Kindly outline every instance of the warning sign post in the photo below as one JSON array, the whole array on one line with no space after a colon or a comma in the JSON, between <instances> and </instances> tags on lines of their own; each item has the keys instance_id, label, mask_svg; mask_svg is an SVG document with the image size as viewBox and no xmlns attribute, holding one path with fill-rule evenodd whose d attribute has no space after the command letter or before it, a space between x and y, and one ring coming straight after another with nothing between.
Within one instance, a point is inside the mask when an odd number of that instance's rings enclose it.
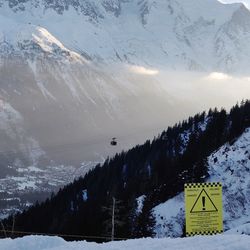
<instances>
[{"instance_id":1,"label":"warning sign post","mask_svg":"<svg viewBox=\"0 0 250 250\"><path fill-rule=\"evenodd\" d=\"M211 235L224 232L223 231L222 196L222 183L190 183L185 185L185 202L186 224L186 236L201 235Z\"/></svg>"}]
</instances>

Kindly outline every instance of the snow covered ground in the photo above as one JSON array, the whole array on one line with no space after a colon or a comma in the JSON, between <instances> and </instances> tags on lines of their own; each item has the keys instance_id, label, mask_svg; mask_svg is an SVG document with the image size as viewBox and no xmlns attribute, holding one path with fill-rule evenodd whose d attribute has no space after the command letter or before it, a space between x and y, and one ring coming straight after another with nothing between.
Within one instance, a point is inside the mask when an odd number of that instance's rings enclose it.
<instances>
[{"instance_id":1,"label":"snow covered ground","mask_svg":"<svg viewBox=\"0 0 250 250\"><path fill-rule=\"evenodd\" d=\"M155 239L147 238L135 240L120 241L105 243L104 244L90 243L85 241L71 242L67 242L62 239L63 238L55 237L29 236L13 240L9 239L4 239L0 240L0 249L3 250L50 250L76 250L80 249L85 250L107 250L105 249L120 250L126 249L133 250L164 250L168 249L175 250L182 250L180 249L190 250L249 250L250 240L250 236L242 235L234 235L203 236L198 236L190 238L180 238L172 239L168 238L160 239Z\"/></svg>"}]
</instances>

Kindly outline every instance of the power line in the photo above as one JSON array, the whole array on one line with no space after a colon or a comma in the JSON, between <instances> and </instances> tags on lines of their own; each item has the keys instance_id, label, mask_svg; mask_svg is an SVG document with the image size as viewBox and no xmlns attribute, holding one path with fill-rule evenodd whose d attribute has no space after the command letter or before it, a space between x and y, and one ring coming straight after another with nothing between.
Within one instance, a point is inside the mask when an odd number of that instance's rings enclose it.
<instances>
[{"instance_id":1,"label":"power line","mask_svg":"<svg viewBox=\"0 0 250 250\"><path fill-rule=\"evenodd\" d=\"M105 146L105 145L109 146L109 140L106 136L105 138L101 138L101 140L95 139L95 141L91 140L80 141L76 142L50 145L45 146L27 147L23 149L17 150L0 150L0 155L1 153L14 154L12 155L23 153L27 150L30 151L35 150L39 150L44 151L43 149L44 147L47 151L57 153L61 152L65 152L69 150L72 150L72 146L78 146L83 150L88 147L91 147L99 145L100 146ZM154 135L157 136L162 132L159 132L160 131L164 131L164 129L161 125L161 127L157 127L156 129L146 128L141 128L140 131L147 132L153 132L157 133L157 131L158 131L158 135ZM134 132L130 133L127 133L124 135L119 136L119 140L124 143L122 138L132 137L136 137L134 136L139 135L138 132ZM154 138L145 138L144 141L148 140L152 140ZM135 143L134 147L137 144Z\"/></svg>"},{"instance_id":2,"label":"power line","mask_svg":"<svg viewBox=\"0 0 250 250\"><path fill-rule=\"evenodd\" d=\"M110 236L93 236L79 235L61 234L56 234L42 233L34 232L20 231L4 230L0 230L0 232L10 233L16 234L29 235L34 235L51 236L65 237L74 238L91 239L110 239ZM114 237L114 240L128 240L128 238L126 238Z\"/></svg>"}]
</instances>

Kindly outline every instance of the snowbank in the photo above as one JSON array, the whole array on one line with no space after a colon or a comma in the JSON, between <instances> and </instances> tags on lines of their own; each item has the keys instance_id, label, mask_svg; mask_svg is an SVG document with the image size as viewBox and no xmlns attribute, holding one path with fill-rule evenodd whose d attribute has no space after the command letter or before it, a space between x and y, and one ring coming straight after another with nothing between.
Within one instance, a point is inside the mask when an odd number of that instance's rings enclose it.
<instances>
[{"instance_id":1,"label":"snowbank","mask_svg":"<svg viewBox=\"0 0 250 250\"><path fill-rule=\"evenodd\" d=\"M28 236L20 238L14 240L8 239L4 239L0 240L0 249L3 250L50 250L76 250L80 249L85 250L104 250L108 249L115 250L121 250L125 249L134 250L151 250L155 249L160 250L164 250L168 249L175 250L179 250L183 249L188 250L210 250L214 249L227 250L249 250L250 240L250 236L242 235L218 235L216 236L199 236L188 238L183 238L169 239L171 238L153 239L149 238L134 240L121 241L106 243L103 244L91 243L85 241L73 242L67 242L62 239L58 237L32 236Z\"/></svg>"},{"instance_id":2,"label":"snowbank","mask_svg":"<svg viewBox=\"0 0 250 250\"><path fill-rule=\"evenodd\" d=\"M233 235L237 234L241 234L250 235L250 224L249 222L245 224L244 224L232 229L225 232L225 234L233 234Z\"/></svg>"}]
</instances>

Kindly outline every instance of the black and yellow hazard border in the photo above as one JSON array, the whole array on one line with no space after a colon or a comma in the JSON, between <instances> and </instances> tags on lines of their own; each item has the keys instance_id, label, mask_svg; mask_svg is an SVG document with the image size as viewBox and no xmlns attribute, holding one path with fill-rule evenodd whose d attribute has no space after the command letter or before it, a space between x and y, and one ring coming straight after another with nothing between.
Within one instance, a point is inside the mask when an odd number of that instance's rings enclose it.
<instances>
[{"instance_id":1,"label":"black and yellow hazard border","mask_svg":"<svg viewBox=\"0 0 250 250\"><path fill-rule=\"evenodd\" d=\"M186 227L186 236L188 237L198 235L213 235L223 233L223 216L222 212L223 208L222 203L222 184L219 182L213 182L209 183L187 183L184 185L185 201Z\"/></svg>"},{"instance_id":2,"label":"black and yellow hazard border","mask_svg":"<svg viewBox=\"0 0 250 250\"><path fill-rule=\"evenodd\" d=\"M213 235L221 233L223 233L223 230L217 230L213 231L208 231L194 232L190 232L188 233L187 231L186 236L189 237L197 235Z\"/></svg>"},{"instance_id":3,"label":"black and yellow hazard border","mask_svg":"<svg viewBox=\"0 0 250 250\"><path fill-rule=\"evenodd\" d=\"M214 182L212 183L188 183L184 185L185 190L187 188L197 188L212 187L222 187L222 184L219 182Z\"/></svg>"}]
</instances>

